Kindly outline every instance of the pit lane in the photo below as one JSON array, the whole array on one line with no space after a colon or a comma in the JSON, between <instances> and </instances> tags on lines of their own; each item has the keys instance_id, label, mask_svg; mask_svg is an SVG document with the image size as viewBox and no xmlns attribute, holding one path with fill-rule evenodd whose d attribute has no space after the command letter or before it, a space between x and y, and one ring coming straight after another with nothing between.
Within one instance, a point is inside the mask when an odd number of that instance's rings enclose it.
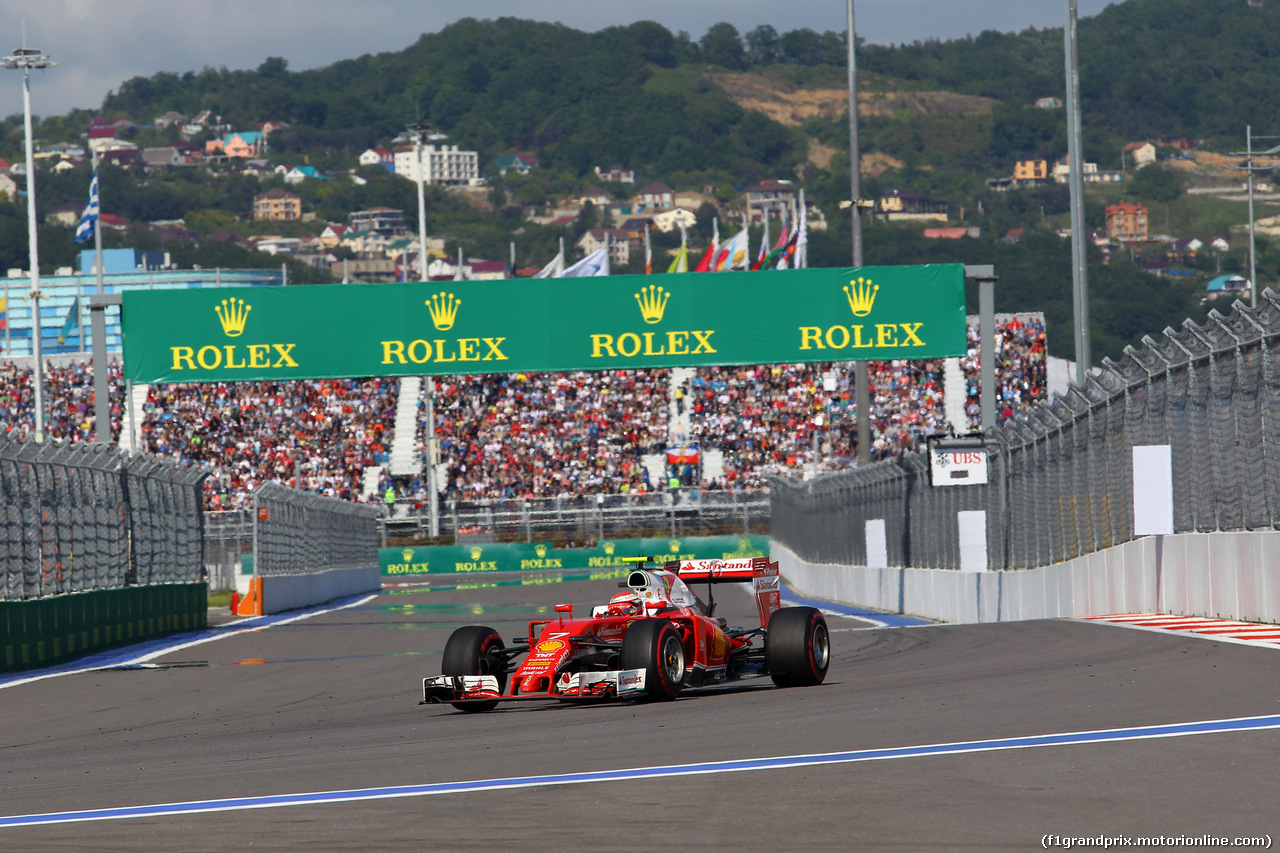
<instances>
[{"instance_id":1,"label":"pit lane","mask_svg":"<svg viewBox=\"0 0 1280 853\"><path fill-rule=\"evenodd\" d=\"M652 705L510 705L480 716L417 703L422 675L435 674L448 632L464 624L490 624L507 637L521 635L529 619L551 618L554 603L588 604L608 599L617 580L579 580L573 572L440 580L432 587L391 587L367 602L156 656L145 663L39 680L0 690L2 817L227 798L242 805L229 811L0 828L0 849L113 850L422 850L644 850L679 844L718 849L1028 850L1045 834L1276 834L1274 754L1280 735L1270 730L887 758L828 765L698 774L379 799L359 798L362 789L942 744L1280 714L1280 652L1071 621L863 629L857 620L831 617L834 660L825 686L778 691L766 679ZM353 792L350 801L258 809L247 799L324 791ZM719 612L735 624L750 624L754 605L743 589L719 587Z\"/></svg>"}]
</instances>

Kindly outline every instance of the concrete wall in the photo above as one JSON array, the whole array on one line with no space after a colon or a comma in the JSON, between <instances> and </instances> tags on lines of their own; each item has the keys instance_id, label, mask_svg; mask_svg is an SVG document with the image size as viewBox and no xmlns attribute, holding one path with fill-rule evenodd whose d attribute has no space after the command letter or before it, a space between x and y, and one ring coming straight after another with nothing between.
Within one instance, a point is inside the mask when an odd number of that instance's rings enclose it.
<instances>
[{"instance_id":1,"label":"concrete wall","mask_svg":"<svg viewBox=\"0 0 1280 853\"><path fill-rule=\"evenodd\" d=\"M772 558L778 560L784 581L803 595L947 622L971 623L1138 612L1151 612L1280 623L1280 531L1179 534L1140 539L1062 563L1036 569L965 574L958 571L902 568L871 569L864 567L806 563L775 540L771 546Z\"/></svg>"},{"instance_id":2,"label":"concrete wall","mask_svg":"<svg viewBox=\"0 0 1280 853\"><path fill-rule=\"evenodd\" d=\"M340 598L380 590L382 582L380 566L366 568L334 570L320 573L282 576L268 576L262 578L262 614L271 614L307 607Z\"/></svg>"}]
</instances>

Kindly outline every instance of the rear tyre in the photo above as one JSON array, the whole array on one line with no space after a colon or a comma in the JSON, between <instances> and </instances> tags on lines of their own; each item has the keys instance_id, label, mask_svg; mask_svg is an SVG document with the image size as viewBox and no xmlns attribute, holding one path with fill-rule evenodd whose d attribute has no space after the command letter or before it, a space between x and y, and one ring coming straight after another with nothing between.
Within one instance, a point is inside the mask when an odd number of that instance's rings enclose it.
<instances>
[{"instance_id":1,"label":"rear tyre","mask_svg":"<svg viewBox=\"0 0 1280 853\"><path fill-rule=\"evenodd\" d=\"M825 618L821 612L812 607L790 607L777 610L771 615L768 623L765 648L767 669L774 683L781 687L811 686L823 683L830 663L830 640Z\"/></svg>"},{"instance_id":2,"label":"rear tyre","mask_svg":"<svg viewBox=\"0 0 1280 853\"><path fill-rule=\"evenodd\" d=\"M501 653L505 646L498 633L490 627L469 626L456 629L447 641L443 655L442 675L491 675L497 677L499 694L505 692L507 677L505 656ZM494 701L476 702L451 702L455 708L467 712L478 712L492 710L498 703Z\"/></svg>"},{"instance_id":3,"label":"rear tyre","mask_svg":"<svg viewBox=\"0 0 1280 853\"><path fill-rule=\"evenodd\" d=\"M686 662L684 648L680 633L671 623L661 619L647 619L633 623L624 637L620 654L620 666L622 670L641 669L645 671L644 697L653 700L669 700L675 698L682 689L685 677Z\"/></svg>"}]
</instances>

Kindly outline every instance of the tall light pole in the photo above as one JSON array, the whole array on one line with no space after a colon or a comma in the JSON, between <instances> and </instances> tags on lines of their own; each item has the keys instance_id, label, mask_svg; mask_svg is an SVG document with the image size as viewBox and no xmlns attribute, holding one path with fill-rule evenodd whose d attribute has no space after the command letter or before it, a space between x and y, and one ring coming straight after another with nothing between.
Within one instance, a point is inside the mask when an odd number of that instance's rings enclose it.
<instances>
[{"instance_id":1,"label":"tall light pole","mask_svg":"<svg viewBox=\"0 0 1280 853\"><path fill-rule=\"evenodd\" d=\"M850 168L852 263L855 268L863 266L863 247L861 223L860 184L860 151L858 133L858 104L855 53L856 47L856 34L854 22L854 0L846 0L847 22L847 72L850 145ZM854 361L855 405L857 413L857 459L859 468L871 463L870 369L868 361Z\"/></svg>"},{"instance_id":2,"label":"tall light pole","mask_svg":"<svg viewBox=\"0 0 1280 853\"><path fill-rule=\"evenodd\" d=\"M1258 288L1257 284L1254 197L1254 173L1261 171L1273 171L1276 165L1254 166L1254 156L1275 156L1280 150L1280 145L1263 152L1254 152L1252 145L1254 140L1280 138L1275 136L1259 136L1252 134L1252 127L1247 125L1246 132L1246 152L1231 152L1236 155L1244 154L1246 158L1246 165L1242 167L1227 167L1236 170L1246 170L1248 174L1248 184L1249 250L1251 307L1257 308Z\"/></svg>"},{"instance_id":3,"label":"tall light pole","mask_svg":"<svg viewBox=\"0 0 1280 853\"><path fill-rule=\"evenodd\" d=\"M406 132L392 141L400 143L412 140L415 150L419 237L419 262L421 281L428 282L428 267L423 150L423 140L433 141L445 138L443 134L433 133L426 122L417 122L406 126ZM432 538L439 536L438 495L436 485L437 441L435 436L434 411L435 382L434 376L427 376L426 413L427 450L426 456L429 521L429 531Z\"/></svg>"},{"instance_id":4,"label":"tall light pole","mask_svg":"<svg viewBox=\"0 0 1280 853\"><path fill-rule=\"evenodd\" d=\"M21 69L23 73L25 143L30 280L30 290L29 297L32 304L32 351L34 362L33 376L35 417L34 436L38 443L44 440L43 372L42 363L42 330L40 320L40 298L38 246L37 239L36 195L29 79L31 68L41 69L57 65L38 49L22 47L0 61L0 66L9 69Z\"/></svg>"},{"instance_id":5,"label":"tall light pole","mask_svg":"<svg viewBox=\"0 0 1280 853\"><path fill-rule=\"evenodd\" d=\"M1072 243L1073 303L1075 330L1076 381L1081 387L1085 384L1091 364L1091 338L1089 324L1089 298L1083 186L1082 115L1080 100L1077 37L1077 0L1066 0L1067 21L1064 34L1064 45L1066 72L1066 107L1068 127L1068 158Z\"/></svg>"}]
</instances>

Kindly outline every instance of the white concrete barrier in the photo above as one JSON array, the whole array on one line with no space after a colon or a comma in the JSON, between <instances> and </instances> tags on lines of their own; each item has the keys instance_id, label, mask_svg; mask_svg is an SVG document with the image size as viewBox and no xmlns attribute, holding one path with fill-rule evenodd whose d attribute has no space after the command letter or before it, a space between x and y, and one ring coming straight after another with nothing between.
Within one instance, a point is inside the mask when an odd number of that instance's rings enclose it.
<instances>
[{"instance_id":1,"label":"white concrete barrier","mask_svg":"<svg viewBox=\"0 0 1280 853\"><path fill-rule=\"evenodd\" d=\"M1157 537L1146 537L1062 563L1033 569L976 573L916 568L882 568L808 563L774 540L770 555L779 562L783 579L801 595L947 622L989 622L1139 612L1149 612L1280 623L1280 530L1176 534L1164 536L1157 548Z\"/></svg>"},{"instance_id":2,"label":"white concrete barrier","mask_svg":"<svg viewBox=\"0 0 1280 853\"><path fill-rule=\"evenodd\" d=\"M341 598L380 590L382 582L381 570L378 565L369 568L332 570L322 573L261 577L262 614L272 614L307 607Z\"/></svg>"}]
</instances>

